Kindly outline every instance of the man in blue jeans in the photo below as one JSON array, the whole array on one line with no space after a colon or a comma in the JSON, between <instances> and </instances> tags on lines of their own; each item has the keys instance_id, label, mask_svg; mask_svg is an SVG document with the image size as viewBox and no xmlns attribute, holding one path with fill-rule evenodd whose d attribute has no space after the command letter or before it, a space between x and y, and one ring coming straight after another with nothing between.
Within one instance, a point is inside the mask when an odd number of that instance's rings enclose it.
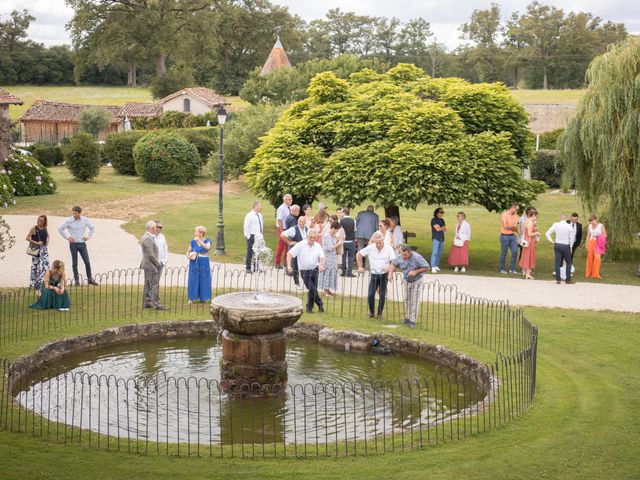
<instances>
[{"instance_id":1,"label":"man in blue jeans","mask_svg":"<svg viewBox=\"0 0 640 480\"><path fill-rule=\"evenodd\" d=\"M85 266L88 284L93 285L98 285L92 276L91 268L88 251L86 243L94 234L94 227L88 218L81 215L82 209L79 205L72 208L72 217L68 218L58 229L59 233L69 242L72 261L72 266L74 277L74 282L77 287L79 284L78 257L79 253Z\"/></svg>"},{"instance_id":2,"label":"man in blue jeans","mask_svg":"<svg viewBox=\"0 0 640 480\"><path fill-rule=\"evenodd\" d=\"M513 203L509 209L502 213L501 218L501 222L500 243L501 247L500 262L500 271L503 275L508 273L506 269L505 264L507 253L509 250L511 252L510 267L509 273L517 275L516 266L518 247L517 235L518 229L518 220L517 213L519 206L517 203Z\"/></svg>"}]
</instances>

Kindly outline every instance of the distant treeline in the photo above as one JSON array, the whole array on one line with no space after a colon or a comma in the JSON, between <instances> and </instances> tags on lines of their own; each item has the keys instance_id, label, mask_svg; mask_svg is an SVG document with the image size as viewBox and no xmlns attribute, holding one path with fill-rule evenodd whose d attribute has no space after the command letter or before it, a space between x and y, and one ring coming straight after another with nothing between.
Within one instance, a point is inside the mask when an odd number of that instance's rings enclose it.
<instances>
[{"instance_id":1,"label":"distant treeline","mask_svg":"<svg viewBox=\"0 0 640 480\"><path fill-rule=\"evenodd\" d=\"M627 35L624 24L605 21L586 12L569 12L533 1L523 13L516 12L504 22L498 4L472 12L469 21L459 27L462 46L450 51L434 36L426 19L420 18L402 22L396 18L365 16L336 9L329 10L325 18L306 22L283 7L264 0L166 0L157 3L141 0L65 0L76 12L69 25L73 45L47 48L28 39L26 30L34 19L27 10L13 12L0 22L0 83L66 84L71 83L155 85L158 92L195 84L209 86L223 93L237 94L252 71L263 65L278 33L293 64L311 60L334 58L343 54L351 54L390 66L403 62L416 64L434 77L457 76L473 82L501 81L510 86L533 88L576 88L584 85L584 74L591 60Z\"/></svg>"}]
</instances>

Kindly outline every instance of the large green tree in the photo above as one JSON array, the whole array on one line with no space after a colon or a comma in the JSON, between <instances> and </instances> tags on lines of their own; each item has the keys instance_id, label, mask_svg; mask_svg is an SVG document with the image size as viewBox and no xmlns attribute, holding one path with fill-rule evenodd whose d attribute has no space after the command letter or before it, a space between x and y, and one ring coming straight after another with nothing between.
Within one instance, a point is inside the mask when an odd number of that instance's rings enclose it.
<instances>
[{"instance_id":1,"label":"large green tree","mask_svg":"<svg viewBox=\"0 0 640 480\"><path fill-rule=\"evenodd\" d=\"M350 206L370 201L385 207L387 214L398 211L398 207L415 209L421 202L459 204L478 203L491 210L499 210L513 201L530 203L543 186L538 182L525 181L522 176L522 167L528 163L531 153L526 113L501 84L469 84L459 79L433 79L414 65L401 64L382 74L369 70L353 73L347 81L330 72L318 74L309 85L309 97L292 105L265 137L247 167L247 179L255 192L275 204L287 191L300 199L311 201L323 193L341 204Z\"/></svg>"},{"instance_id":2,"label":"large green tree","mask_svg":"<svg viewBox=\"0 0 640 480\"><path fill-rule=\"evenodd\" d=\"M640 37L629 37L626 41L610 48L608 52L594 59L587 72L588 89L578 106L577 111L560 140L560 154L565 167L575 176L577 191L589 210L600 214L605 220L609 239L618 251L629 244L640 226L640 90L639 86L640 70Z\"/></svg>"},{"instance_id":3,"label":"large green tree","mask_svg":"<svg viewBox=\"0 0 640 480\"><path fill-rule=\"evenodd\" d=\"M463 38L473 42L474 47L470 52L471 59L478 76L481 81L486 82L498 81L502 77L504 58L504 51L499 47L500 37L503 32L503 28L500 22L500 9L498 4L492 3L490 8L482 10L474 10L468 23L463 24L460 29L462 33Z\"/></svg>"}]
</instances>

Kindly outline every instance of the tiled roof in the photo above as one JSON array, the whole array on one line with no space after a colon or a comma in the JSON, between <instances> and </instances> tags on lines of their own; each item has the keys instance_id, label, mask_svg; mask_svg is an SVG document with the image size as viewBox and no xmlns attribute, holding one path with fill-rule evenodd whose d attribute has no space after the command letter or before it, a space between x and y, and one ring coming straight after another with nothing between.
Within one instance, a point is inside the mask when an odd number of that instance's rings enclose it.
<instances>
[{"instance_id":1,"label":"tiled roof","mask_svg":"<svg viewBox=\"0 0 640 480\"><path fill-rule=\"evenodd\" d=\"M211 107L222 105L229 105L229 102L224 97L219 95L214 91L208 88L202 87L192 87L183 89L159 100L158 104L163 104L176 97L187 94L198 98Z\"/></svg>"},{"instance_id":2,"label":"tiled roof","mask_svg":"<svg viewBox=\"0 0 640 480\"><path fill-rule=\"evenodd\" d=\"M280 68L287 67L291 67L291 64L279 38L278 38L271 51L268 58L263 67L260 73L261 77L262 76L266 75Z\"/></svg>"},{"instance_id":3,"label":"tiled roof","mask_svg":"<svg viewBox=\"0 0 640 480\"><path fill-rule=\"evenodd\" d=\"M126 103L120 110L117 116L121 118L130 117L128 118L143 117L150 117L155 118L162 114L162 105L159 103Z\"/></svg>"},{"instance_id":4,"label":"tiled roof","mask_svg":"<svg viewBox=\"0 0 640 480\"><path fill-rule=\"evenodd\" d=\"M78 122L80 113L83 109L100 108L109 111L112 115L111 123L117 123L117 116L122 107L109 105L88 105L72 104L42 100L36 100L26 112L20 117L20 121L62 122Z\"/></svg>"},{"instance_id":5,"label":"tiled roof","mask_svg":"<svg viewBox=\"0 0 640 480\"><path fill-rule=\"evenodd\" d=\"M23 101L7 91L1 88L0 89L0 105L6 105L11 104L22 105Z\"/></svg>"}]
</instances>

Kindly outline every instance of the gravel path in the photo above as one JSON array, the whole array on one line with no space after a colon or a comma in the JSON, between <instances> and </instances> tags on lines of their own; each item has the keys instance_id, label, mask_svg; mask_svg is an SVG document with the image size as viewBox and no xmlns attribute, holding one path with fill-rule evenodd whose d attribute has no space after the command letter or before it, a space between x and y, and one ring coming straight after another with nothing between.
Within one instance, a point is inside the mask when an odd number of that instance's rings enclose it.
<instances>
[{"instance_id":1,"label":"gravel path","mask_svg":"<svg viewBox=\"0 0 640 480\"><path fill-rule=\"evenodd\" d=\"M459 291L473 296L494 300L508 300L512 305L569 308L585 310L605 310L640 313L640 287L634 286L588 283L578 283L574 285L557 285L549 274L549 280L525 281L519 278L507 277L488 277L447 274L427 274L427 280L437 279L444 284L456 284ZM92 219L96 229L95 236L88 243L93 272L104 272L119 268L134 268L139 266L141 257L138 239L121 228L123 220ZM36 220L35 216L9 215L4 217L11 226L12 232L16 237L16 244L0 263L0 287L18 287L28 285L30 259L26 254L26 234ZM51 259L61 259L65 261L68 273L71 274L71 261L67 242L58 234L57 229L64 221L64 217L49 216L49 224L52 240L49 249ZM183 254L170 254L169 266L184 266L187 262ZM80 261L80 273L84 275L84 267ZM241 270L245 267L238 265Z\"/></svg>"}]
</instances>

